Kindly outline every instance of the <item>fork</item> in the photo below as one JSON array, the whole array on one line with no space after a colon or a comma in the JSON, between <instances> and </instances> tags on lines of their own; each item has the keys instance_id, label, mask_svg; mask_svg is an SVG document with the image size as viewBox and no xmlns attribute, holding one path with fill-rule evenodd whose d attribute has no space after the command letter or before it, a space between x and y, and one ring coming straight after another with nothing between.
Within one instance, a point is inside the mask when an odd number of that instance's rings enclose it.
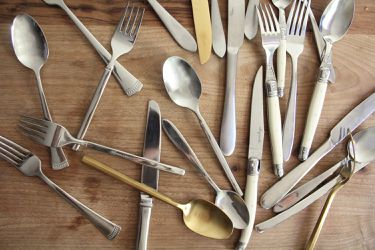
<instances>
[{"instance_id":1,"label":"fork","mask_svg":"<svg viewBox=\"0 0 375 250\"><path fill-rule=\"evenodd\" d=\"M75 208L93 224L107 239L112 240L119 234L121 227L108 220L92 210L86 206L62 189L48 178L42 171L41 166L41 162L39 158L26 149L15 143L1 136L0 137L0 157L9 163L14 166L21 172L25 175L31 177L36 176L43 180L49 187L63 198L70 204Z\"/></svg>"},{"instance_id":2,"label":"fork","mask_svg":"<svg viewBox=\"0 0 375 250\"><path fill-rule=\"evenodd\" d=\"M50 147L62 147L71 144L76 144L92 148L96 150L110 154L116 156L127 159L136 163L164 171L180 175L185 175L185 170L142 157L138 156L102 145L93 142L77 139L72 136L66 128L56 123L40 119L25 116L21 116L19 127L23 130L24 134L33 140L43 145Z\"/></svg>"},{"instance_id":3,"label":"fork","mask_svg":"<svg viewBox=\"0 0 375 250\"><path fill-rule=\"evenodd\" d=\"M135 9L133 5L130 9L128 3L112 37L111 43L112 51L112 55L111 59L107 65L100 81L97 87L93 98L84 118L77 136L78 139L83 139L87 131L93 117L102 95L112 73L115 64L118 58L122 55L127 53L131 51L137 38L138 32L142 22L144 11L144 9L139 7ZM74 145L72 149L76 151L79 149L79 145Z\"/></svg>"},{"instance_id":4,"label":"fork","mask_svg":"<svg viewBox=\"0 0 375 250\"><path fill-rule=\"evenodd\" d=\"M267 98L268 120L272 150L272 154L274 171L276 176L281 177L283 176L283 161L282 138L282 132L280 108L278 94L278 86L273 65L273 58L275 50L279 47L281 35L280 27L271 5L270 4L268 9L265 4L266 14L260 4L257 8L257 14L261 33L262 45L266 54L266 74L265 85ZM271 17L270 11L272 15Z\"/></svg>"},{"instance_id":5,"label":"fork","mask_svg":"<svg viewBox=\"0 0 375 250\"><path fill-rule=\"evenodd\" d=\"M296 110L297 94L297 80L298 76L297 72L298 60L299 57L303 51L304 47L304 43L308 18L309 18L309 12L311 0L294 0L293 5L288 17L287 26L287 52L290 56L292 60L292 80L290 90L289 100L284 123L283 132L283 155L284 161L288 161L290 157L293 145L295 129ZM296 1L298 1L298 4L296 8Z\"/></svg>"}]
</instances>

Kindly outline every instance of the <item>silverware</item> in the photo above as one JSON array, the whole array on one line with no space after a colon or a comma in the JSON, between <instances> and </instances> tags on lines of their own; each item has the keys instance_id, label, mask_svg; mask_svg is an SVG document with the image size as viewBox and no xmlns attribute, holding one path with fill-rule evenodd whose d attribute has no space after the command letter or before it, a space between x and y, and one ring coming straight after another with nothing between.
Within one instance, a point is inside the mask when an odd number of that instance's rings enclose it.
<instances>
[{"instance_id":1,"label":"silverware","mask_svg":"<svg viewBox=\"0 0 375 250\"><path fill-rule=\"evenodd\" d=\"M85 156L81 159L86 164L110 176L154 197L168 204L181 210L183 214L183 219L186 226L194 232L203 236L215 239L225 239L229 238L233 231L233 224L226 214L212 203L204 200L198 199L193 200L186 204L180 204L163 194L154 189L127 176L92 158Z\"/></svg>"},{"instance_id":2,"label":"silverware","mask_svg":"<svg viewBox=\"0 0 375 250\"><path fill-rule=\"evenodd\" d=\"M85 116L78 133L77 136L78 139L83 139L88 129L101 98L114 68L115 63L119 57L129 52L133 49L138 33L140 27L143 19L144 9L136 8L133 5L129 10L129 1L120 20L112 37L111 43L112 51L112 55L111 59L107 65L100 81L97 87L92 100L86 112ZM79 149L79 145L74 145L72 149L76 151Z\"/></svg>"},{"instance_id":3,"label":"silverware","mask_svg":"<svg viewBox=\"0 0 375 250\"><path fill-rule=\"evenodd\" d=\"M256 9L259 4L259 0L249 0L248 5L246 12L245 21L245 30L244 32L247 39L251 40L256 36L258 29L258 20L257 16Z\"/></svg>"},{"instance_id":4,"label":"silverware","mask_svg":"<svg viewBox=\"0 0 375 250\"><path fill-rule=\"evenodd\" d=\"M25 116L21 116L19 127L22 129L23 133L34 141L40 144L44 145L48 147L61 147L72 144L77 144L88 147L93 149L129 160L139 164L146 165L153 168L164 171L180 175L185 175L185 170L168 165L152 160L115 149L92 142L77 139L72 136L67 129L60 125L55 123L43 120Z\"/></svg>"},{"instance_id":5,"label":"silverware","mask_svg":"<svg viewBox=\"0 0 375 250\"><path fill-rule=\"evenodd\" d=\"M355 6L354 0L332 0L325 10L322 16L319 29L326 43L326 46L323 58L320 67L317 82L314 89L308 113L304 132L299 155L299 159L302 161L307 160L313 139L320 117L324 102L330 72L330 68L332 64L332 45L343 37L349 29L353 19Z\"/></svg>"},{"instance_id":6,"label":"silverware","mask_svg":"<svg viewBox=\"0 0 375 250\"><path fill-rule=\"evenodd\" d=\"M148 112L145 135L144 143L143 156L156 161L160 161L161 147L161 121L160 110L158 104L154 101L149 101L148 108ZM140 194L140 202L139 217L136 250L146 250L148 245L148 238L150 225L151 215L151 210L153 205L153 201L152 197L142 192ZM142 168L141 178L141 182L152 188L156 190L158 189L158 185L159 173L156 169L148 167L147 165L143 165Z\"/></svg>"},{"instance_id":7,"label":"silverware","mask_svg":"<svg viewBox=\"0 0 375 250\"><path fill-rule=\"evenodd\" d=\"M246 228L249 223L249 211L246 205L244 200L235 192L227 190L220 189L214 181L209 175L201 163L188 143L181 133L171 121L163 119L162 124L163 128L166 133L168 137L172 142L190 161L196 169L205 179L216 192L215 205L222 209L226 213L233 223L234 228L241 229Z\"/></svg>"},{"instance_id":8,"label":"silverware","mask_svg":"<svg viewBox=\"0 0 375 250\"><path fill-rule=\"evenodd\" d=\"M194 112L198 119L199 123L212 147L221 165L227 176L235 191L242 196L242 191L235 178L218 144L209 127L202 116L199 109L199 99L201 95L201 82L193 68L182 58L174 56L167 59L163 66L163 78L165 87L168 94L172 101L179 106L186 108Z\"/></svg>"},{"instance_id":9,"label":"silverware","mask_svg":"<svg viewBox=\"0 0 375 250\"><path fill-rule=\"evenodd\" d=\"M79 201L62 189L48 178L42 171L41 166L41 162L39 158L26 149L15 143L1 136L0 137L0 158L1 158L17 168L21 172L25 175L31 177L39 177L43 181L54 191L59 195L66 201L75 208L95 226L107 239L112 240L119 234L121 227L108 220L84 205Z\"/></svg>"},{"instance_id":10,"label":"silverware","mask_svg":"<svg viewBox=\"0 0 375 250\"><path fill-rule=\"evenodd\" d=\"M169 32L178 44L183 48L187 50L192 52L196 52L197 50L197 45L195 40L191 34L171 15L165 10L167 9L163 8L157 0L147 0L148 2L154 10Z\"/></svg>"},{"instance_id":11,"label":"silverware","mask_svg":"<svg viewBox=\"0 0 375 250\"><path fill-rule=\"evenodd\" d=\"M52 117L48 107L47 101L44 93L40 74L40 70L47 61L49 53L48 44L41 28L37 22L30 16L26 14L20 14L15 17L12 24L11 31L12 43L15 54L18 60L26 67L34 71L36 78L37 86L40 100L43 113L44 119L52 121ZM69 163L62 149L60 148L51 148L51 165L54 170L59 170L68 167Z\"/></svg>"},{"instance_id":12,"label":"silverware","mask_svg":"<svg viewBox=\"0 0 375 250\"><path fill-rule=\"evenodd\" d=\"M261 199L261 206L267 209L271 208L285 196L317 163L321 159L343 140L375 111L375 93L373 93L350 112L331 130L329 138L304 162L293 169L279 181L276 183L264 193Z\"/></svg>"},{"instance_id":13,"label":"silverware","mask_svg":"<svg viewBox=\"0 0 375 250\"><path fill-rule=\"evenodd\" d=\"M100 43L68 7L63 0L43 0L46 4L59 6L63 10L64 10L67 14L90 43L95 49L106 64L111 60L111 55ZM143 87L142 83L123 67L120 63L116 62L114 68L113 72L117 80L124 91L129 97L139 92Z\"/></svg>"},{"instance_id":14,"label":"silverware","mask_svg":"<svg viewBox=\"0 0 375 250\"><path fill-rule=\"evenodd\" d=\"M287 35L287 26L285 13L285 9L289 6L292 1L293 0L272 0L273 4L278 8L279 12L279 22L281 34L280 45L277 51L277 68L278 96L282 98L284 94L285 82L286 60ZM296 13L296 16L298 16L298 13ZM291 14L288 15L291 16Z\"/></svg>"},{"instance_id":15,"label":"silverware","mask_svg":"<svg viewBox=\"0 0 375 250\"><path fill-rule=\"evenodd\" d=\"M297 99L297 88L298 76L297 72L298 60L299 56L302 54L304 47L304 43L308 18L308 13L310 8L311 0L294 0L292 8L289 14L287 25L288 29L287 31L286 46L287 51L290 56L292 60L292 79L287 109L284 122L283 131L283 157L284 161L288 161L291 155L294 140L295 128L296 113ZM298 5L296 7L296 1L298 1Z\"/></svg>"},{"instance_id":16,"label":"silverware","mask_svg":"<svg viewBox=\"0 0 375 250\"><path fill-rule=\"evenodd\" d=\"M279 47L280 41L280 35L281 33L279 25L271 5L268 5L269 9L268 9L266 4L265 7L267 14L262 9L261 4L257 9L257 13L260 26L262 41L262 45L266 53L266 75L265 84L267 100L268 122L271 143L274 173L277 177L282 177L284 173L283 166L282 132L281 117L276 78L273 66L273 57L275 50ZM270 12L272 13L272 18L270 13Z\"/></svg>"},{"instance_id":17,"label":"silverware","mask_svg":"<svg viewBox=\"0 0 375 250\"><path fill-rule=\"evenodd\" d=\"M256 213L258 189L258 181L263 150L264 130L264 120L263 97L263 66L261 66L258 71L254 83L252 97L251 113L249 137L249 149L248 153L247 176L245 195L245 201L249 209L250 215L250 222L247 228L242 231L240 239L235 250L245 250L249 241L253 230Z\"/></svg>"},{"instance_id":18,"label":"silverware","mask_svg":"<svg viewBox=\"0 0 375 250\"><path fill-rule=\"evenodd\" d=\"M340 168L347 164L354 156L351 150L349 149L353 148L348 144L348 156L342 160L332 167L313 179L295 189L287 195L274 206L273 211L277 213L281 212L291 207L312 192L317 188L323 184ZM370 128L366 129L359 132L353 136L355 142L356 154L356 162L355 173L361 169L366 166L371 162L375 160L375 126Z\"/></svg>"},{"instance_id":19,"label":"silverware","mask_svg":"<svg viewBox=\"0 0 375 250\"><path fill-rule=\"evenodd\" d=\"M218 2L218 0L211 0L211 18L213 41L213 49L216 54L221 58L225 55L226 51L226 44L225 35L221 18L220 10Z\"/></svg>"},{"instance_id":20,"label":"silverware","mask_svg":"<svg viewBox=\"0 0 375 250\"><path fill-rule=\"evenodd\" d=\"M244 37L245 0L228 0L228 33L227 56L226 90L225 95L224 107L221 126L220 143L220 148L225 156L229 156L233 154L236 142L236 122L235 87L237 72L237 63L239 50L243 43Z\"/></svg>"}]
</instances>

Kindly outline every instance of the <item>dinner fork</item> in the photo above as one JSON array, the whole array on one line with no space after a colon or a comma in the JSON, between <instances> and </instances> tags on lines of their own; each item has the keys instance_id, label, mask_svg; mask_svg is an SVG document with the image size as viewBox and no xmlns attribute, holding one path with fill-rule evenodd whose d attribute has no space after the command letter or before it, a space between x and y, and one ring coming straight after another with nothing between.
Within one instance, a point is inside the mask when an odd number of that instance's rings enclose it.
<instances>
[{"instance_id":1,"label":"dinner fork","mask_svg":"<svg viewBox=\"0 0 375 250\"><path fill-rule=\"evenodd\" d=\"M93 98L84 118L77 136L78 139L83 139L85 135L90 124L105 88L108 82L117 60L120 56L131 51L137 38L138 32L142 22L144 11L144 9L139 7L135 8L133 5L130 9L128 3L112 37L111 43L112 51L112 55L111 59L107 65L100 81L98 85ZM74 145L73 150L77 151L79 149L79 145Z\"/></svg>"},{"instance_id":2,"label":"dinner fork","mask_svg":"<svg viewBox=\"0 0 375 250\"><path fill-rule=\"evenodd\" d=\"M40 119L25 116L21 116L19 127L23 130L24 134L33 140L43 145L50 147L62 147L71 144L77 144L95 149L96 150L110 154L116 156L127 159L136 163L164 171L180 175L184 175L185 171L182 169L168 165L152 160L115 149L92 142L78 139L74 138L65 127L55 123Z\"/></svg>"},{"instance_id":3,"label":"dinner fork","mask_svg":"<svg viewBox=\"0 0 375 250\"><path fill-rule=\"evenodd\" d=\"M42 171L41 166L41 162L39 158L26 149L8 139L4 137L0 136L0 157L9 163L14 166L21 172L25 175L31 177L35 176L41 179L54 191L66 200L70 204L75 208L93 224L107 239L112 240L119 234L121 227L108 220L92 210L86 206L62 189L48 178Z\"/></svg>"},{"instance_id":4,"label":"dinner fork","mask_svg":"<svg viewBox=\"0 0 375 250\"><path fill-rule=\"evenodd\" d=\"M306 29L308 19L311 0L298 0L294 0L293 5L288 17L287 26L288 31L287 38L287 52L290 56L292 60L292 80L290 88L290 92L287 110L286 112L283 130L283 155L284 161L288 161L290 157L293 145L295 130L296 109L297 95L297 82L298 76L297 71L298 59L302 52L303 52ZM296 1L298 1L297 8L296 5Z\"/></svg>"},{"instance_id":5,"label":"dinner fork","mask_svg":"<svg viewBox=\"0 0 375 250\"><path fill-rule=\"evenodd\" d=\"M273 58L275 50L279 47L281 34L280 27L277 19L271 5L264 5L266 12L265 12L260 4L257 8L257 14L261 33L262 45L266 54L266 75L265 84L267 99L268 117L268 121L272 151L273 164L275 175L279 177L283 177L283 161L282 138L282 132L280 108L278 94L278 87L273 64Z\"/></svg>"}]
</instances>

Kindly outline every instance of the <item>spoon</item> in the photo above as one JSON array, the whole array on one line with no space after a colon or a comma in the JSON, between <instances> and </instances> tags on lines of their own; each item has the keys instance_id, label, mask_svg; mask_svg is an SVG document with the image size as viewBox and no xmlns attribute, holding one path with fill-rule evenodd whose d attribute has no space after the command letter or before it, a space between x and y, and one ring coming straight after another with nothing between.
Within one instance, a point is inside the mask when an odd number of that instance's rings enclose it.
<instances>
[{"instance_id":1,"label":"spoon","mask_svg":"<svg viewBox=\"0 0 375 250\"><path fill-rule=\"evenodd\" d=\"M273 211L277 213L284 211L297 203L313 191L320 186L341 167L351 160L354 156L352 150L351 152L352 147L349 142L348 147L348 156L337 164L313 179L306 183L302 185L287 195L279 202L274 206ZM355 173L361 169L370 163L370 162L375 161L375 127L372 127L365 130L359 132L353 136L354 140L356 143L356 164Z\"/></svg>"},{"instance_id":2,"label":"spoon","mask_svg":"<svg viewBox=\"0 0 375 250\"><path fill-rule=\"evenodd\" d=\"M109 175L139 190L165 202L170 205L182 210L184 223L192 231L203 236L215 239L225 239L229 238L233 231L233 224L229 217L219 208L212 203L204 200L199 199L193 200L186 204L180 204L156 190L125 175L94 159L85 155L82 160L85 164Z\"/></svg>"},{"instance_id":3,"label":"spoon","mask_svg":"<svg viewBox=\"0 0 375 250\"><path fill-rule=\"evenodd\" d=\"M333 44L341 39L347 32L352 22L354 16L355 4L354 0L332 0L326 8L321 18L319 28L324 40L326 44L325 50L323 54L318 76L319 77L315 86L311 101L306 123L305 129L299 154L299 159L302 161L307 160L320 117L323 106L331 70L332 62L332 50Z\"/></svg>"},{"instance_id":4,"label":"spoon","mask_svg":"<svg viewBox=\"0 0 375 250\"><path fill-rule=\"evenodd\" d=\"M162 124L164 130L169 138L173 143L190 161L194 166L197 169L216 192L215 205L222 209L228 216L232 220L234 228L241 229L246 228L249 223L249 211L244 200L235 192L228 190L224 190L220 189L207 172L188 143L181 133L171 121L163 119Z\"/></svg>"},{"instance_id":5,"label":"spoon","mask_svg":"<svg viewBox=\"0 0 375 250\"><path fill-rule=\"evenodd\" d=\"M26 67L34 71L36 77L38 90L44 117L47 121L52 121L52 117L49 110L44 92L43 90L40 73L41 69L48 59L49 51L47 41L41 28L35 20L30 16L26 14L20 14L15 17L11 29L11 36L13 49L18 60ZM59 170L69 166L68 161L62 149L60 148L51 148L51 153L52 169Z\"/></svg>"},{"instance_id":6,"label":"spoon","mask_svg":"<svg viewBox=\"0 0 375 250\"><path fill-rule=\"evenodd\" d=\"M163 66L163 78L166 90L173 102L179 106L189 109L195 113L203 130L207 137L219 161L235 191L242 197L243 193L236 180L216 140L200 112L199 107L199 99L201 95L201 83L196 73L190 64L180 57L174 56L166 60Z\"/></svg>"}]
</instances>

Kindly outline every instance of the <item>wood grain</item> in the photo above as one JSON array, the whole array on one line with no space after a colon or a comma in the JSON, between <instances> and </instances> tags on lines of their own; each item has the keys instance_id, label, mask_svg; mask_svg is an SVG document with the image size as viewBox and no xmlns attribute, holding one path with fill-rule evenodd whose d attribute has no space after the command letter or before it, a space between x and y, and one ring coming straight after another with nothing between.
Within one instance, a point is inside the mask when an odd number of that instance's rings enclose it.
<instances>
[{"instance_id":1,"label":"wood grain","mask_svg":"<svg viewBox=\"0 0 375 250\"><path fill-rule=\"evenodd\" d=\"M80 161L81 154L65 148L71 164L68 169L58 172L51 170L49 151L45 147L35 144L20 134L16 124L20 114L42 116L33 73L18 62L12 51L9 31L12 20L16 14L25 12L35 17L45 32L50 48L50 57L42 72L44 87L54 119L76 133L104 68L103 62L63 11L36 0L0 1L0 78L1 86L0 113L0 130L2 135L14 140L39 155L43 162L43 169L50 178L70 193L96 211L123 227L119 237L113 241L106 240L93 226L38 179L24 176L4 161L0 161L0 249L134 249L137 229L139 193L117 181L83 165ZM182 56L194 66L203 83L203 94L201 100L202 112L215 136L219 136L225 85L225 60L212 56L208 64L200 65L198 55L183 50L173 40L149 6L140 1L147 9L139 38L134 49L120 59L121 63L145 84L142 92L130 98L125 96L114 78L111 78L88 133L87 138L137 154L142 153L148 99L156 100L160 105L163 117L172 120L183 133L211 175L222 188L231 188L193 114L173 104L167 96L162 82L161 67L166 58L173 55ZM317 148L326 138L331 128L349 111L375 90L375 31L373 23L375 16L375 2L371 0L356 1L356 10L354 22L348 34L334 46L334 61L338 81L329 87L323 112L313 146ZM375 172L371 165L357 174L337 196L318 242L317 249L375 249L375 191L373 187ZM259 35L252 42L246 41L240 51L237 82L237 110L238 138L236 152L228 161L240 185L244 188L248 140L250 100L253 79L258 68L265 61ZM191 232L183 225L180 212L159 201L155 201L153 211L149 243L150 249L233 249L241 233L237 230L230 239L223 241L207 239ZM250 249L303 249L324 202L322 198L297 215L275 228L262 234L254 233L251 240ZM162 162L184 167L187 171L186 176L180 177L164 173L160 174L160 191L182 202L195 198L214 199L213 192L194 169L163 135ZM295 146L292 159L286 164L287 172L299 163L296 157L319 64L312 35L310 30L305 40L305 49L299 61L299 87ZM108 48L111 35L124 5L124 1L76 1L70 0L66 2L104 46ZM193 25L190 0L164 0L160 3L179 21L193 33ZM259 196L277 180L272 172L269 140L267 130L259 187ZM111 164L114 168L136 179L140 178L140 167L127 161L90 151L90 155ZM303 181L308 180L343 158L347 154L343 143L320 162ZM311 4L318 19L329 1L325 0L316 0ZM256 222L260 222L271 217L273 212L258 207ZM226 1L220 1L223 24L227 23L226 18L227 6ZM370 117L359 129L375 125L375 117ZM286 83L290 82L290 61L288 61L287 78ZM282 102L282 109L284 113L286 102L285 97Z\"/></svg>"}]
</instances>

